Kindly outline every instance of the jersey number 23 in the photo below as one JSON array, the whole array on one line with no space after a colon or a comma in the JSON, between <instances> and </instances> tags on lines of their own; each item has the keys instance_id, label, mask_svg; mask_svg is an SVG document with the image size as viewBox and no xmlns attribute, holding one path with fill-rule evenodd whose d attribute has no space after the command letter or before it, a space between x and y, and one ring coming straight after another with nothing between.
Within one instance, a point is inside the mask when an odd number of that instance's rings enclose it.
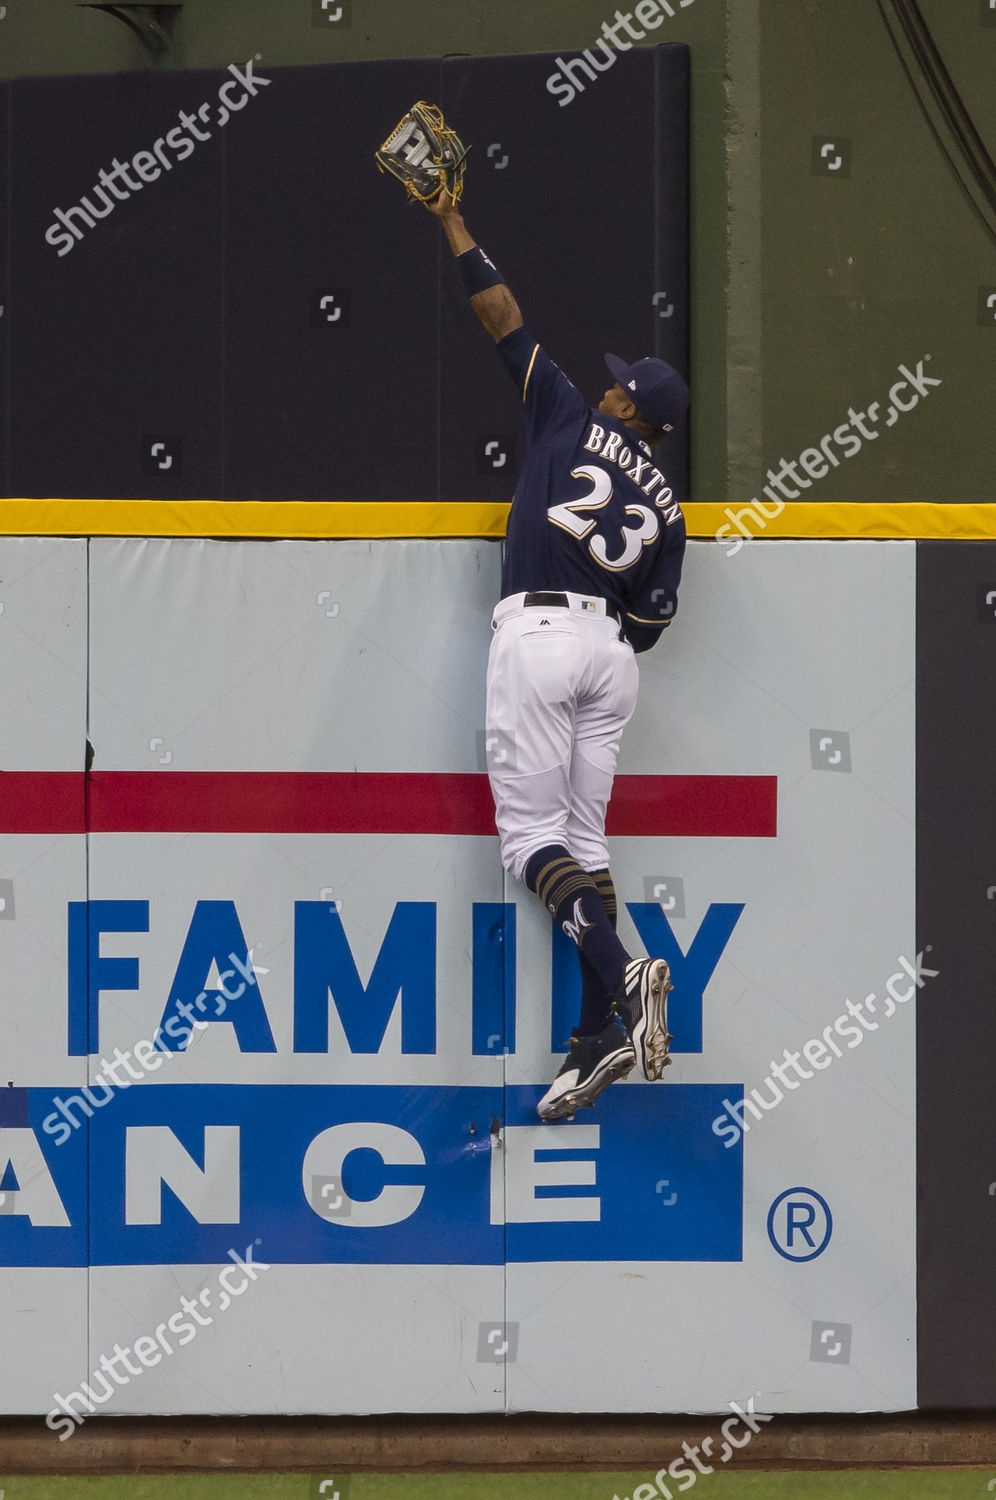
<instances>
[{"instance_id":1,"label":"jersey number 23","mask_svg":"<svg viewBox=\"0 0 996 1500\"><path fill-rule=\"evenodd\" d=\"M625 571L637 561L643 548L655 540L660 530L658 513L649 506L637 503L625 506L627 516L638 518L635 526L621 525L617 536L612 539L616 547L623 549L610 556L610 543L597 528L597 520L582 513L604 509L613 496L612 480L608 472L599 466L585 464L571 471L574 478L589 480L591 489L579 498L551 506L548 510L548 520L582 541L589 537L588 550L599 565L611 571Z\"/></svg>"}]
</instances>

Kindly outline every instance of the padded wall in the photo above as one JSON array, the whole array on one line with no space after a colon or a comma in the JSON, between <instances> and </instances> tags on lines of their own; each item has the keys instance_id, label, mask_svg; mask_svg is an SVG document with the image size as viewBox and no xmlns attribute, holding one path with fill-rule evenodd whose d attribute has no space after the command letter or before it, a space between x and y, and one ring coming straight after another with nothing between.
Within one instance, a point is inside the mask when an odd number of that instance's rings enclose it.
<instances>
[{"instance_id":1,"label":"padded wall","mask_svg":"<svg viewBox=\"0 0 996 1500\"><path fill-rule=\"evenodd\" d=\"M0 785L0 1045L11 1087L0 1090L0 1312L31 1356L0 1374L7 1409L46 1412L97 1368L101 1353L150 1335L203 1291L216 1321L153 1361L113 1395L117 1411L716 1410L751 1396L767 1411L900 1409L991 1400L992 1237L987 1234L985 1060L991 1053L989 875L972 851L974 822L993 804L987 720L959 675L989 652L987 549L966 549L977 585L966 595L954 550L905 542L755 542L732 559L711 542L690 544L682 621L643 663L640 705L626 735L608 824L624 937L632 952L662 951L673 965L674 1064L660 1086L628 1079L572 1124L543 1128L533 1116L575 1014L577 968L534 901L500 871L482 748L484 666L500 551L486 542L240 542L5 538L0 546L3 719ZM219 1272L249 1248L270 1268L236 1294ZM114 1089L97 1080L117 1048L139 1069ZM362 1369L321 1354L363 1344ZM249 964L257 977L237 994L232 955ZM69 1102L89 1080L94 1108Z\"/></svg>"},{"instance_id":2,"label":"padded wall","mask_svg":"<svg viewBox=\"0 0 996 1500\"><path fill-rule=\"evenodd\" d=\"M610 381L601 359L607 349L633 359L657 351L687 371L687 48L673 44L629 52L566 110L546 90L550 55L433 59L270 70L255 62L224 71L19 80L6 88L10 109L10 328L9 464L4 493L17 496L371 500L510 499L521 421L516 394L463 294L437 225L374 166L373 151L416 97L441 101L472 146L465 205L469 225L499 261L533 331L594 404ZM661 447L675 494L686 493L687 431Z\"/></svg>"}]
</instances>

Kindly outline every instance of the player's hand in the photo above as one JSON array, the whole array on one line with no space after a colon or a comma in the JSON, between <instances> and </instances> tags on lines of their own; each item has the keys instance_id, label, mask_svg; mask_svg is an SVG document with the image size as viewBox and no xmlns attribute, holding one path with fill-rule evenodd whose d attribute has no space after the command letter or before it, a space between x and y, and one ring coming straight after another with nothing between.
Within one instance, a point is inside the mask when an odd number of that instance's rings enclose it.
<instances>
[{"instance_id":1,"label":"player's hand","mask_svg":"<svg viewBox=\"0 0 996 1500\"><path fill-rule=\"evenodd\" d=\"M451 214L456 215L457 211L453 204L453 200L448 191L444 188L429 202L424 205L429 213L440 219L444 218Z\"/></svg>"}]
</instances>

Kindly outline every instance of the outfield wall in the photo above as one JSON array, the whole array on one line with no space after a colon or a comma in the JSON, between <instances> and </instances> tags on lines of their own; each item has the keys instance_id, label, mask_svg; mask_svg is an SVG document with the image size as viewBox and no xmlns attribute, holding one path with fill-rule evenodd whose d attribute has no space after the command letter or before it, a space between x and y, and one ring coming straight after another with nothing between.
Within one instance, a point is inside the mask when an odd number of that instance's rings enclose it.
<instances>
[{"instance_id":1,"label":"outfield wall","mask_svg":"<svg viewBox=\"0 0 996 1500\"><path fill-rule=\"evenodd\" d=\"M499 864L485 771L482 682L501 551L487 540L234 541L8 537L0 543L4 630L0 874L4 984L0 1239L5 1319L23 1352L1 1395L8 1412L50 1412L122 1345L139 1365L100 1408L106 1412L719 1411L736 1401L772 1411L909 1409L927 1379L934 1404L965 1404L961 1380L985 1395L988 1366L967 1332L946 1385L941 1342L929 1318L917 1344L917 1295L931 1309L939 1253L956 1275L988 1196L966 1168L959 1241L934 1193L937 1152L983 1121L977 1096L953 1086L957 1069L979 1069L986 991L963 982L988 961L984 934L950 898L917 913L916 845L942 859L948 833L917 786L936 744L916 714L951 687L939 638L917 660L913 639L942 590L950 617L973 565L983 583L990 550L956 543L754 541L732 558L712 542L690 543L680 621L641 666L641 703L626 736L609 824L626 941L672 960L674 1065L660 1086L626 1081L571 1125L540 1127L532 1111L555 1068L576 1006L576 959ZM981 1274L958 1294L966 1321L983 1330L991 1311ZM976 818L989 791L967 774L945 795ZM917 1094L916 1010L928 1068L951 1082ZM96 1084L116 1047L133 1059L120 1089ZM976 654L992 639L973 585L970 613ZM736 1129L729 1109L754 1088L765 1105ZM270 1268L251 1279L228 1258L249 1248ZM93 1118L66 1100L89 1082Z\"/></svg>"}]
</instances>

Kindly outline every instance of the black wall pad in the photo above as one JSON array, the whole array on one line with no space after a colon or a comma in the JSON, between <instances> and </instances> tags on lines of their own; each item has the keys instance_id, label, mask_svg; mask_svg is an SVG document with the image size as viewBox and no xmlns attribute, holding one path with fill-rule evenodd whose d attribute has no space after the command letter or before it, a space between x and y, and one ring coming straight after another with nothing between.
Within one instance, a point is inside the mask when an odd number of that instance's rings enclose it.
<instances>
[{"instance_id":1,"label":"black wall pad","mask_svg":"<svg viewBox=\"0 0 996 1500\"><path fill-rule=\"evenodd\" d=\"M11 170L11 489L14 496L212 498L221 490L223 189L221 152L215 125L197 122L198 107L218 93L218 75L178 73L35 79L13 83ZM200 143L180 121L182 110L213 137ZM144 182L133 164L136 157L150 181Z\"/></svg>"},{"instance_id":2,"label":"black wall pad","mask_svg":"<svg viewBox=\"0 0 996 1500\"><path fill-rule=\"evenodd\" d=\"M917 949L938 973L920 993L917 1021L918 1288L918 1394L920 1407L990 1408L996 1405L996 1234L996 1137L993 1102L993 1058L996 1051L993 964L996 912L996 703L990 686L996 678L996 543L920 542L917 547Z\"/></svg>"},{"instance_id":3,"label":"black wall pad","mask_svg":"<svg viewBox=\"0 0 996 1500\"><path fill-rule=\"evenodd\" d=\"M438 225L374 167L373 152L416 98L439 102L472 148L464 204L469 227L493 253L521 302L529 327L595 404L609 382L601 355L660 353L687 374L687 263L688 49L672 44L620 53L565 105L547 85L562 65L554 55L406 60L269 70L257 62L229 70L19 80L3 90L10 98L10 224L0 230L9 249L9 305L0 328L10 339L10 392L0 391L11 434L0 475L7 495L32 497L398 500L508 500L521 438L521 417L513 388L466 301ZM669 438L659 451L679 498L687 494L687 429ZM7 186L4 134L0 124L0 168Z\"/></svg>"},{"instance_id":4,"label":"black wall pad","mask_svg":"<svg viewBox=\"0 0 996 1500\"><path fill-rule=\"evenodd\" d=\"M439 62L414 60L275 70L269 95L230 128L226 177L226 497L237 499L427 500L437 498L436 430L438 341L437 226L423 208L408 205L399 181L379 173L372 156L409 104L438 92Z\"/></svg>"},{"instance_id":5,"label":"black wall pad","mask_svg":"<svg viewBox=\"0 0 996 1500\"><path fill-rule=\"evenodd\" d=\"M468 226L497 264L519 301L527 327L593 405L612 382L602 359L607 350L631 361L656 352L687 374L687 167L688 50L669 45L621 54L611 69L590 81L564 106L545 88L548 78L561 75L556 59L546 55L448 59L443 68L443 107L473 143L464 206ZM501 361L493 356L451 264L442 266L442 376L441 497L509 498L509 471L521 456L521 405ZM677 495L686 496L687 427L657 449ZM510 436L515 442L506 464L490 470L483 452L490 440L502 445L491 456L498 459Z\"/></svg>"},{"instance_id":6,"label":"black wall pad","mask_svg":"<svg viewBox=\"0 0 996 1500\"><path fill-rule=\"evenodd\" d=\"M8 200L9 178L9 120L11 104L11 89L9 84L0 84L0 306L3 310L0 314L0 494L10 494L9 463L9 426L10 414L9 391L9 330L10 326Z\"/></svg>"}]
</instances>

